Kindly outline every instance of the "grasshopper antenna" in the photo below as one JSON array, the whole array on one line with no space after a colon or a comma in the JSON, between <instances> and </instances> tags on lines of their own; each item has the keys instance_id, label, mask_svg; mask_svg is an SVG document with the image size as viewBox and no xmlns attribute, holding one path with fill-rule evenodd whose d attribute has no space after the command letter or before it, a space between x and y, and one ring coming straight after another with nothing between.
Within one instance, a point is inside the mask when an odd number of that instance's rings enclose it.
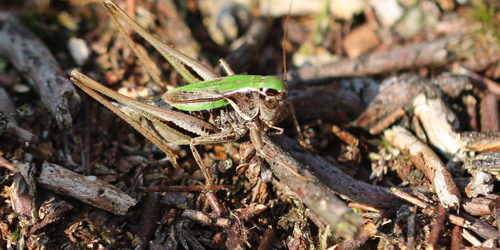
<instances>
[{"instance_id":1,"label":"grasshopper antenna","mask_svg":"<svg viewBox=\"0 0 500 250\"><path fill-rule=\"evenodd\" d=\"M291 0L290 3L288 11L288 15L286 17L285 21L284 34L282 42L283 54L283 70L284 72L283 81L287 82L286 81L287 72L286 61L286 43L287 37L288 23L291 12L292 4L293 4L293 0Z\"/></svg>"},{"instance_id":2,"label":"grasshopper antenna","mask_svg":"<svg viewBox=\"0 0 500 250\"><path fill-rule=\"evenodd\" d=\"M293 4L293 0L291 0L289 5L288 14L285 20L285 24L284 33L282 44L283 50L283 68L284 74L283 79L286 83L287 70L286 63L286 43L288 27L288 23L291 12L292 4ZM300 126L296 117L294 108L289 98L287 106L288 104L290 114L291 114L298 137L298 141L299 141L301 145L307 148L312 148L305 141L301 131Z\"/></svg>"}]
</instances>

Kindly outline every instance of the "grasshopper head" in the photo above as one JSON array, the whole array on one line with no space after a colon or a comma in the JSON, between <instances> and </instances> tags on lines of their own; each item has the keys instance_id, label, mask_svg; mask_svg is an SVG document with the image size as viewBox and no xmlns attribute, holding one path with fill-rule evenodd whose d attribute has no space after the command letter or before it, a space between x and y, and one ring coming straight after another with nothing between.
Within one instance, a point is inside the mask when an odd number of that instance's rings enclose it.
<instances>
[{"instance_id":1,"label":"grasshopper head","mask_svg":"<svg viewBox=\"0 0 500 250\"><path fill-rule=\"evenodd\" d=\"M265 76L261 82L259 90L260 104L260 119L264 122L269 125L274 125L283 119L286 113L287 97L287 87L284 81L278 78L270 76Z\"/></svg>"}]
</instances>

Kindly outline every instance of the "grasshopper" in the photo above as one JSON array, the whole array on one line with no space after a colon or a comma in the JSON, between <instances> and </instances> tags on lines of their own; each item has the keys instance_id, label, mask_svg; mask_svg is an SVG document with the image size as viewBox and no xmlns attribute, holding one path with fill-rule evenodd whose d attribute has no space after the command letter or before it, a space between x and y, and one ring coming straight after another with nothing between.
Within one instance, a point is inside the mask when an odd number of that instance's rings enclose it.
<instances>
[{"instance_id":1,"label":"grasshopper","mask_svg":"<svg viewBox=\"0 0 500 250\"><path fill-rule=\"evenodd\" d=\"M165 44L142 28L114 3L110 1L105 1L104 6L109 16L153 78L156 82L161 82L156 74L149 65L145 55L140 52L121 24L118 18L131 26L134 30L158 50L175 69L188 81L188 85L170 90L163 95L162 99L180 111L175 111L150 105L122 95L107 88L76 70L71 72L71 81L102 104L118 115L166 153L171 162L176 166L175 154L162 140L181 145L189 145L197 163L206 177L207 190L213 182L208 170L196 148L196 145L215 144L239 140L248 132L258 154L262 156L272 157L263 149L261 134L271 128L276 130L275 134L282 134L284 129L273 126L283 119L287 112L291 112L301 143L304 142L288 95L287 86L284 80L270 76L255 76L235 75L228 65L221 59L220 64L229 76L222 77L206 66ZM145 127L101 96L97 92L107 96L134 110L152 122L155 133ZM211 118L207 121L181 111L198 112L209 112ZM295 170L288 169L300 177L302 176Z\"/></svg>"}]
</instances>

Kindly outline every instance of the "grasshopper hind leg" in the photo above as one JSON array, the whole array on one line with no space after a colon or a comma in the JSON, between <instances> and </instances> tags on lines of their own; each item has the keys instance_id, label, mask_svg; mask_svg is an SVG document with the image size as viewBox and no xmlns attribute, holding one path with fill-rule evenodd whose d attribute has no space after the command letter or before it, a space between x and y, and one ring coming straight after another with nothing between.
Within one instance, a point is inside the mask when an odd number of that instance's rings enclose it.
<instances>
[{"instance_id":1,"label":"grasshopper hind leg","mask_svg":"<svg viewBox=\"0 0 500 250\"><path fill-rule=\"evenodd\" d=\"M206 191L210 190L210 189L213 184L213 180L211 176L208 168L204 163L204 162L199 153L195 145L192 140L192 143L190 144L190 148L197 163L203 173L205 177L205 182L206 186L204 191Z\"/></svg>"},{"instance_id":2,"label":"grasshopper hind leg","mask_svg":"<svg viewBox=\"0 0 500 250\"><path fill-rule=\"evenodd\" d=\"M147 139L157 146L166 154L166 158L175 166L173 167L180 168L177 162L176 153L162 141L156 133L152 133L149 129L145 127L137 120L127 114L122 110L110 102L102 96L96 92L96 90L106 95L119 96L117 93L101 85L87 76L76 70L71 71L71 76L70 80L77 86L89 95L106 107L125 121L144 136Z\"/></svg>"},{"instance_id":3,"label":"grasshopper hind leg","mask_svg":"<svg viewBox=\"0 0 500 250\"><path fill-rule=\"evenodd\" d=\"M155 82L165 89L167 87L166 82L162 81L158 73L159 71L147 54L142 53L136 44L125 29L121 24L118 18L120 18L126 22L130 23L129 19L131 20L116 4L110 1L105 1L104 5L108 15L120 33L121 33L125 40L151 77L152 77ZM131 26L135 29L138 27Z\"/></svg>"}]
</instances>

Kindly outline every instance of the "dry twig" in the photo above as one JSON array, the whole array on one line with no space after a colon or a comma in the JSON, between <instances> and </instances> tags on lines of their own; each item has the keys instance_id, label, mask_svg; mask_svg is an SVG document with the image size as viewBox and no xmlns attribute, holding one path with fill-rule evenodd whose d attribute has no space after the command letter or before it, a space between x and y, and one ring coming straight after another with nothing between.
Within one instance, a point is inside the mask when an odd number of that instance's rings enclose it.
<instances>
[{"instance_id":1,"label":"dry twig","mask_svg":"<svg viewBox=\"0 0 500 250\"><path fill-rule=\"evenodd\" d=\"M293 158L287 153L273 143L267 136L263 135L264 148L272 157L266 159L270 164L274 174L286 185L299 196L300 199L326 223L330 225L332 229L340 235L346 238L351 238L355 236L361 225L361 218L358 216L340 200L303 165ZM277 141L289 152L294 151L290 148L302 148L296 141L283 136ZM296 178L295 174L290 172L288 169L295 169L306 178ZM294 155L296 158L299 153L295 151ZM286 163L289 166L281 166ZM308 164L314 165L313 162Z\"/></svg>"},{"instance_id":2,"label":"dry twig","mask_svg":"<svg viewBox=\"0 0 500 250\"><path fill-rule=\"evenodd\" d=\"M76 113L81 101L80 97L76 91L74 86L62 71L59 65L48 48L44 45L42 41L20 23L18 19L11 14L6 12L0 12L0 55L7 57L20 73L28 82L35 91L39 94L42 101L56 119L58 126L62 129L71 127L73 123L72 115Z\"/></svg>"}]
</instances>

